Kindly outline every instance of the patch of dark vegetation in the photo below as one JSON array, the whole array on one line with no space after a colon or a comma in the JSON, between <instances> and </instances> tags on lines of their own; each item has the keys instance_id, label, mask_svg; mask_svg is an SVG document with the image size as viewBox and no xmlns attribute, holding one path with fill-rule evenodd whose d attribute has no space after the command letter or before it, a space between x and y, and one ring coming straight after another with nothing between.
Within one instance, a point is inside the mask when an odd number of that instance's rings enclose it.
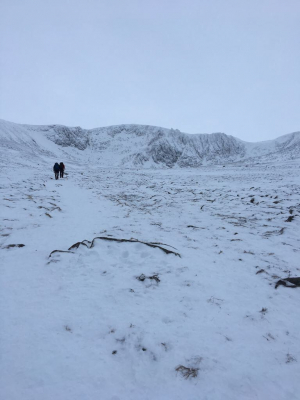
<instances>
[{"instance_id":1,"label":"patch of dark vegetation","mask_svg":"<svg viewBox=\"0 0 300 400\"><path fill-rule=\"evenodd\" d=\"M7 249L16 247L21 248L25 246L24 244L10 244L8 245L4 248L8 248Z\"/></svg>"},{"instance_id":2,"label":"patch of dark vegetation","mask_svg":"<svg viewBox=\"0 0 300 400\"><path fill-rule=\"evenodd\" d=\"M136 277L136 279L142 282L146 280L146 279L155 280L158 284L160 281L160 280L158 276L158 274L155 274L151 276L146 277L144 274L139 275L141 276Z\"/></svg>"},{"instance_id":3,"label":"patch of dark vegetation","mask_svg":"<svg viewBox=\"0 0 300 400\"><path fill-rule=\"evenodd\" d=\"M278 280L275 285L275 289L277 289L278 286L283 285L283 286L293 288L300 287L300 277L294 277L290 278L286 278Z\"/></svg>"},{"instance_id":4,"label":"patch of dark vegetation","mask_svg":"<svg viewBox=\"0 0 300 400\"><path fill-rule=\"evenodd\" d=\"M286 358L287 356L286 361L286 363L296 362L297 361L295 357L294 357L289 353L287 353Z\"/></svg>"},{"instance_id":5,"label":"patch of dark vegetation","mask_svg":"<svg viewBox=\"0 0 300 400\"><path fill-rule=\"evenodd\" d=\"M51 252L49 256L49 257L53 256L51 255L58 252L63 253L70 253L74 254L74 252L70 251L59 250L55 250Z\"/></svg>"},{"instance_id":6,"label":"patch of dark vegetation","mask_svg":"<svg viewBox=\"0 0 300 400\"><path fill-rule=\"evenodd\" d=\"M138 280L142 282L146 279L146 276L143 274L140 275L140 276L136 278Z\"/></svg>"},{"instance_id":7,"label":"patch of dark vegetation","mask_svg":"<svg viewBox=\"0 0 300 400\"><path fill-rule=\"evenodd\" d=\"M67 325L64 326L64 327L66 331L70 332L71 333L72 333L72 329Z\"/></svg>"},{"instance_id":8,"label":"patch of dark vegetation","mask_svg":"<svg viewBox=\"0 0 300 400\"><path fill-rule=\"evenodd\" d=\"M151 244L155 245L159 245L166 246L170 247L176 250L176 248L167 244L158 242L151 242Z\"/></svg>"},{"instance_id":9,"label":"patch of dark vegetation","mask_svg":"<svg viewBox=\"0 0 300 400\"><path fill-rule=\"evenodd\" d=\"M292 222L295 217L296 216L291 215L284 221L287 222Z\"/></svg>"},{"instance_id":10,"label":"patch of dark vegetation","mask_svg":"<svg viewBox=\"0 0 300 400\"><path fill-rule=\"evenodd\" d=\"M182 376L186 379L193 378L197 377L198 375L199 368L196 368L186 367L182 365L180 365L174 369L178 372L180 372Z\"/></svg>"},{"instance_id":11,"label":"patch of dark vegetation","mask_svg":"<svg viewBox=\"0 0 300 400\"><path fill-rule=\"evenodd\" d=\"M274 279L278 279L281 277L277 276L279 275L273 274L270 276Z\"/></svg>"},{"instance_id":12,"label":"patch of dark vegetation","mask_svg":"<svg viewBox=\"0 0 300 400\"><path fill-rule=\"evenodd\" d=\"M158 276L158 274L154 274L153 276L149 276L148 279L153 280L155 280L158 284L160 281L160 280Z\"/></svg>"},{"instance_id":13,"label":"patch of dark vegetation","mask_svg":"<svg viewBox=\"0 0 300 400\"><path fill-rule=\"evenodd\" d=\"M164 348L166 352L168 349L168 347L166 343L162 342L161 344Z\"/></svg>"},{"instance_id":14,"label":"patch of dark vegetation","mask_svg":"<svg viewBox=\"0 0 300 400\"><path fill-rule=\"evenodd\" d=\"M89 247L85 242L87 241L85 240L81 242L78 242L72 245L68 250L76 249L79 248L80 245L85 245L83 246Z\"/></svg>"},{"instance_id":15,"label":"patch of dark vegetation","mask_svg":"<svg viewBox=\"0 0 300 400\"><path fill-rule=\"evenodd\" d=\"M164 253L169 254L173 254L181 258L180 254L174 251L168 249L164 247L160 244L153 242L144 242L137 239L119 239L111 237L96 237L91 241L85 240L81 242L78 242L72 245L68 250L73 250L71 249L77 248L81 245L83 245L90 249L94 247L94 244L96 240L100 240L113 241L121 243L139 243L143 244L152 248L157 248L163 251ZM169 245L164 245L167 246Z\"/></svg>"},{"instance_id":16,"label":"patch of dark vegetation","mask_svg":"<svg viewBox=\"0 0 300 400\"><path fill-rule=\"evenodd\" d=\"M50 253L49 258L52 254L56 252L59 252L74 253L69 250L76 249L78 249L80 245L86 246L86 247L90 249L94 247L94 244L96 240L102 240L119 242L124 243L124 242L135 243L140 243L148 246L152 248L158 248L167 254L173 254L181 258L180 254L174 251L167 249L161 245L163 245L171 247L173 247L165 244L164 244L152 242L144 242L137 239L119 239L111 237L95 237L92 241L86 240L80 241L82 242L77 242L71 246L68 250L68 251L59 250L55 250Z\"/></svg>"},{"instance_id":17,"label":"patch of dark vegetation","mask_svg":"<svg viewBox=\"0 0 300 400\"><path fill-rule=\"evenodd\" d=\"M253 252L244 250L245 255L246 254L250 254L252 255L256 254Z\"/></svg>"},{"instance_id":18,"label":"patch of dark vegetation","mask_svg":"<svg viewBox=\"0 0 300 400\"><path fill-rule=\"evenodd\" d=\"M284 232L285 228L281 228L280 230L270 231L265 232L263 235L267 237L275 235L282 235Z\"/></svg>"},{"instance_id":19,"label":"patch of dark vegetation","mask_svg":"<svg viewBox=\"0 0 300 400\"><path fill-rule=\"evenodd\" d=\"M260 269L260 270L255 273L258 274L266 272L264 269Z\"/></svg>"},{"instance_id":20,"label":"patch of dark vegetation","mask_svg":"<svg viewBox=\"0 0 300 400\"><path fill-rule=\"evenodd\" d=\"M264 338L268 341L272 340L270 339L275 340L275 338L272 334L268 333L267 336L263 335Z\"/></svg>"},{"instance_id":21,"label":"patch of dark vegetation","mask_svg":"<svg viewBox=\"0 0 300 400\"><path fill-rule=\"evenodd\" d=\"M62 209L58 206L53 208L49 211L59 210L57 211L62 211Z\"/></svg>"},{"instance_id":22,"label":"patch of dark vegetation","mask_svg":"<svg viewBox=\"0 0 300 400\"><path fill-rule=\"evenodd\" d=\"M206 301L209 303L217 305L220 309L221 308L221 304L225 301L222 299L216 298L213 296L212 296Z\"/></svg>"}]
</instances>

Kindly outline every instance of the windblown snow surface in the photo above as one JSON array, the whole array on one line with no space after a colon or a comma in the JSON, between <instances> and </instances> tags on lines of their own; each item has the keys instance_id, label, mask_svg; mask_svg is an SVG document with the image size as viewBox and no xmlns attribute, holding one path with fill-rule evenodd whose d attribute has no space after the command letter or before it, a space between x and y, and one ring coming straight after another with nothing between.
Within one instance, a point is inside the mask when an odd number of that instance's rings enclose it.
<instances>
[{"instance_id":1,"label":"windblown snow surface","mask_svg":"<svg viewBox=\"0 0 300 400\"><path fill-rule=\"evenodd\" d=\"M1 209L0 250L0 311L1 319L0 398L4 400L123 400L127 399L230 400L298 400L300 391L300 289L274 285L279 279L300 276L300 159L289 160L284 155L281 161L202 166L197 168L145 169L100 166L91 160L91 152L73 147L62 147L33 129L29 140L26 131L15 127L1 139L0 165L1 169L0 198ZM53 180L52 165L63 160L66 165L66 177L57 181Z\"/></svg>"}]
</instances>

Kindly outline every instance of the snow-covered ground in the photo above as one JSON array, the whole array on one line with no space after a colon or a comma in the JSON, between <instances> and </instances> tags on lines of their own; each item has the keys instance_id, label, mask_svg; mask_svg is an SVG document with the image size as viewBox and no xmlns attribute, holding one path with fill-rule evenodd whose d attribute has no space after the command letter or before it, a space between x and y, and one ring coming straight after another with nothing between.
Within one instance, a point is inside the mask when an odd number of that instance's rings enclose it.
<instances>
[{"instance_id":1,"label":"snow-covered ground","mask_svg":"<svg viewBox=\"0 0 300 400\"><path fill-rule=\"evenodd\" d=\"M12 148L9 163L2 159L0 193L1 217L0 248L0 311L1 319L0 398L4 400L77 400L174 399L240 400L247 399L298 400L300 391L300 314L299 310L300 288L274 287L279 278L300 276L300 162L251 166L215 166L186 170L144 170L103 168L74 162L74 158L65 159L67 176L55 182L51 171L54 161L46 152L38 159L36 154L13 159ZM129 241L97 239L68 250L73 244L96 237L124 239Z\"/></svg>"}]
</instances>

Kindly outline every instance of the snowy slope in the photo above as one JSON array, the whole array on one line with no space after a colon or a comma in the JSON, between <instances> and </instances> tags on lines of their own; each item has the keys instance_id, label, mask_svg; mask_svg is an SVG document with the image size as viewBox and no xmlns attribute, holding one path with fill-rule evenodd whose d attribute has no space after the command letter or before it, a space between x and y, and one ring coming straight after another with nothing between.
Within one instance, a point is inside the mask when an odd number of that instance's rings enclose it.
<instances>
[{"instance_id":1,"label":"snowy slope","mask_svg":"<svg viewBox=\"0 0 300 400\"><path fill-rule=\"evenodd\" d=\"M271 141L256 143L248 143L222 133L189 135L176 130L151 126L133 125L122 125L86 130L79 127L71 128L59 125L43 126L20 125L0 120L0 135L1 151L9 149L12 153L18 152L22 158L26 153L26 159L33 155L40 158L46 155L65 157L72 162L80 159L95 165L119 167L150 168L174 167L185 168L207 165L224 164L240 162L254 163L296 159L300 158L300 132L292 133Z\"/></svg>"},{"instance_id":2,"label":"snowy slope","mask_svg":"<svg viewBox=\"0 0 300 400\"><path fill-rule=\"evenodd\" d=\"M279 278L300 277L300 159L291 157L299 146L299 134L292 134L263 144L248 144L222 134L192 136L156 127L127 126L103 128L90 131L58 126L25 126L1 121L0 174L0 311L1 319L0 342L0 398L12 400L166 400L198 399L219 400L299 400L300 351L299 288L274 287ZM53 180L52 168L54 161L65 161L67 176L59 181ZM124 166L185 166L185 168L135 169L118 168ZM209 163L227 160L226 164L187 168L187 165L199 165L199 161ZM266 163L278 157L279 163Z\"/></svg>"},{"instance_id":3,"label":"snowy slope","mask_svg":"<svg viewBox=\"0 0 300 400\"><path fill-rule=\"evenodd\" d=\"M1 169L0 202L1 211L0 252L0 311L1 319L0 398L12 400L128 400L171 400L193 399L228 400L254 399L299 400L300 351L299 288L274 287L277 280L289 276L299 276L300 232L300 165L298 161L290 164L257 166L205 167L199 169L148 170L132 171L115 168L84 168L82 163L68 165L66 179L53 181L51 170L38 169L29 159L28 166L15 163ZM125 241L106 240L114 238Z\"/></svg>"},{"instance_id":4,"label":"snowy slope","mask_svg":"<svg viewBox=\"0 0 300 400\"><path fill-rule=\"evenodd\" d=\"M246 150L245 155L245 159L251 159L262 162L288 160L300 159L300 132L294 132L280 137L274 140L265 141L256 143L251 143L243 142Z\"/></svg>"}]
</instances>

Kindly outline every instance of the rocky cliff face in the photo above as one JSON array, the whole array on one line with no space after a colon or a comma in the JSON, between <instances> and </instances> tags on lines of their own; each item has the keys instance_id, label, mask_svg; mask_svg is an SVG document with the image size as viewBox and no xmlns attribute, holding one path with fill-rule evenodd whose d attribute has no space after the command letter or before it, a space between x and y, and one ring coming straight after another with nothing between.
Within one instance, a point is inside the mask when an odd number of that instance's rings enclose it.
<instances>
[{"instance_id":1,"label":"rocky cliff face","mask_svg":"<svg viewBox=\"0 0 300 400\"><path fill-rule=\"evenodd\" d=\"M80 127L74 127L70 128L65 126L60 125L40 126L28 126L24 125L22 126L32 131L41 132L49 139L56 144L63 147L74 147L80 150L84 150L88 147L89 143L89 136L88 131L83 129Z\"/></svg>"},{"instance_id":2,"label":"rocky cliff face","mask_svg":"<svg viewBox=\"0 0 300 400\"><path fill-rule=\"evenodd\" d=\"M90 136L90 145L93 150L106 159L107 152L118 152L123 163L135 166L165 166L170 168L175 167L197 167L204 164L211 164L225 161L234 161L245 154L245 147L241 142L232 137L222 133L190 135L182 133L178 130L159 128L161 127L131 125L124 125L120 126L96 129L89 132Z\"/></svg>"},{"instance_id":3,"label":"rocky cliff face","mask_svg":"<svg viewBox=\"0 0 300 400\"><path fill-rule=\"evenodd\" d=\"M186 134L177 130L151 126L135 125L119 125L88 130L77 127L67 127L59 125L43 126L35 126L15 124L0 120L0 134L1 146L19 151L27 149L28 154L38 153L40 148L41 154L47 154L50 150L55 154L55 149L59 149L71 157L88 158L89 162L95 165L144 168L159 168L163 167L170 168L194 168L203 165L209 165L239 162L268 162L282 159L287 160L300 158L300 132L289 134L274 140L257 143L248 143L223 133L201 134Z\"/></svg>"}]
</instances>

